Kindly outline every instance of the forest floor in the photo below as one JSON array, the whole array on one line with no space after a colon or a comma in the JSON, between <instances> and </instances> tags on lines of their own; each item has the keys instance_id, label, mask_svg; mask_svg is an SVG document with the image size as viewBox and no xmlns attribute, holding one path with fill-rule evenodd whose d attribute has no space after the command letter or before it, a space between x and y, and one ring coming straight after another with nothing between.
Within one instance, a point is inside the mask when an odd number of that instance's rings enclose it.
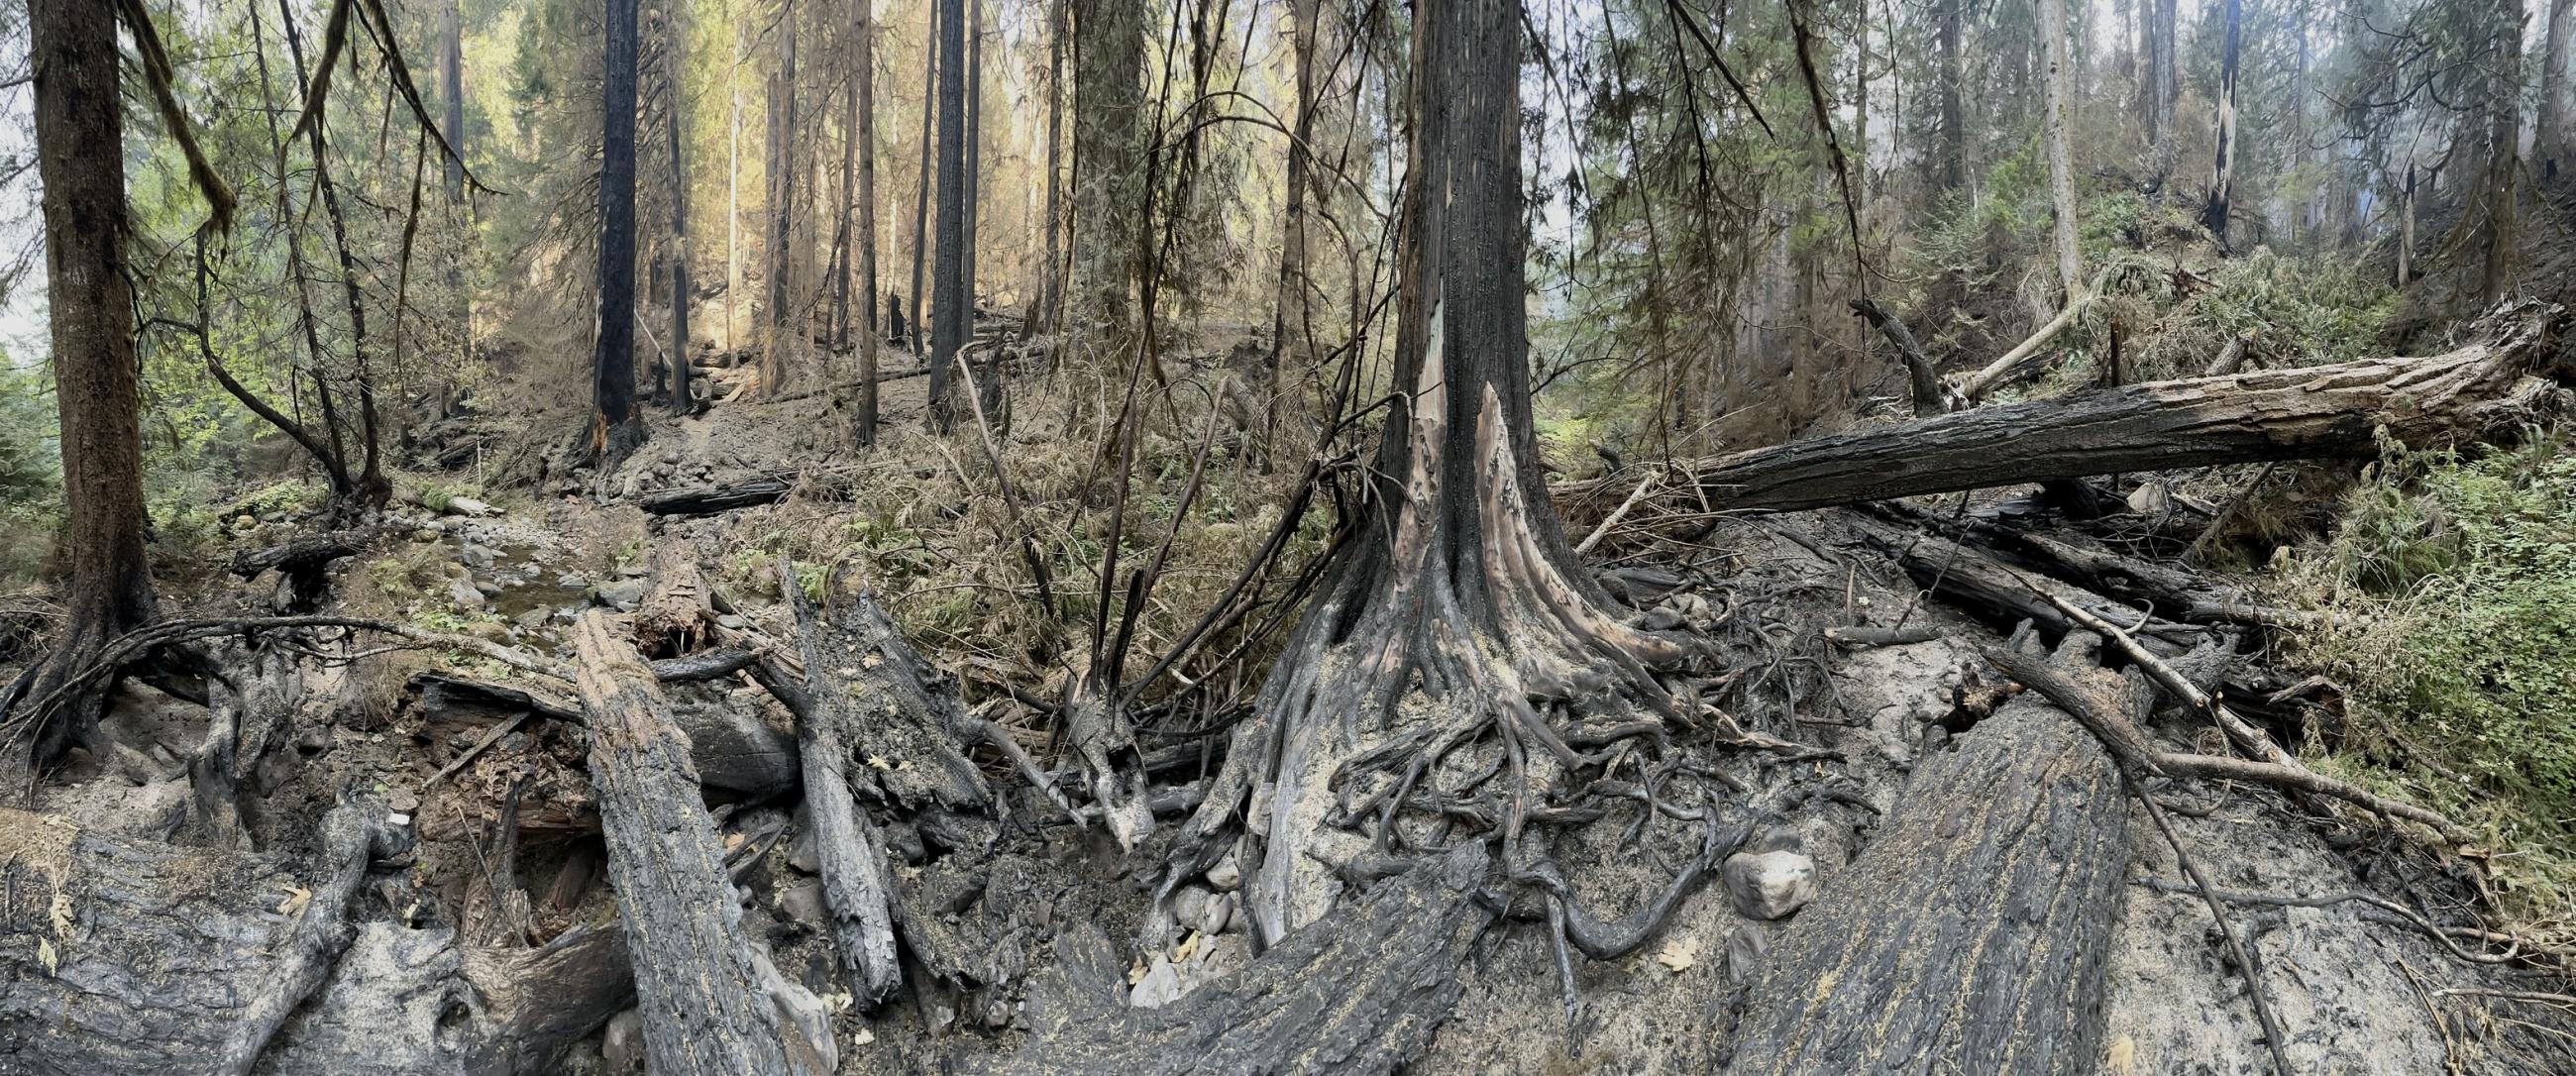
<instances>
[{"instance_id":1,"label":"forest floor","mask_svg":"<svg viewBox=\"0 0 2576 1076\"><path fill-rule=\"evenodd\" d=\"M2006 628L1924 595L1846 509L1722 522L1689 553L1603 563L1603 579L1642 622L1697 633L1734 670L1732 713L1771 747L1687 734L1673 745L1697 787L1785 805L1767 828L1810 859L1813 879L1781 908L1748 907L1742 887L1707 885L1683 901L1655 941L1621 960L1573 962L1571 1007L1545 925L1506 916L1474 942L1456 1005L1407 1072L1700 1072L1730 1063L1733 1024L1763 977L1763 955L1805 902L1869 898L1845 887L1850 866L1906 801L1908 773L1970 735L2005 685L1979 656ZM752 936L829 1011L841 1073L1044 1068L1058 1027L1126 1007L1182 1005L1201 986L1261 981L1234 888L1243 872L1220 868L1159 907L1152 891L1168 824L1125 853L1098 827L1068 827L999 756L978 755L1003 797L999 820L973 848L905 820L890 823L899 909L920 933L901 995L872 1013L850 1003L794 778L792 717L746 675L669 688L677 707L724 714L740 737L737 755L701 762ZM438 704L437 671L497 684L523 679L489 660L408 649L356 661L300 659L301 692L242 800L253 847L298 850L345 791L372 794L412 821L422 841L402 863L371 874L351 915L364 929L328 987L284 1026L269 1069L293 1072L299 1035L352 1020L360 985L426 932L478 929L499 845L532 907L527 943L615 916L580 730L567 722ZM831 456L841 426L826 394L774 402L744 396L682 420L654 414L649 441L611 476L551 476L534 489L490 489L434 512L414 504L364 553L335 562L329 612L391 619L569 661L571 624L586 608L636 609L659 556L699 563L727 628L792 639L794 619L760 569L766 551L825 559L869 508L817 495L695 517L648 516L634 501L658 488L735 483ZM2168 803L2183 841L2219 888L2292 901L2235 905L2299 1072L2576 1072L2576 1017L2514 996L2564 989L2549 970L2494 956L2482 938L2414 926L2486 921L2473 869L2366 821L2309 810L2265 789L2216 785L2204 801ZM2161 836L2131 802L2129 862L2109 942L2100 1072L2256 1073L2269 1065L2245 978ZM42 788L35 806L98 832L167 839L188 821L191 752L206 734L207 711L129 682L107 719L116 748ZM1696 830L1638 807L1560 830L1555 849L1581 905L1615 918L1645 903L1698 844ZM889 450L851 465L841 480L967 470L917 436L927 384L916 377L885 385ZM1051 765L1035 714L986 682L1019 675L1029 695L1055 692L1041 670L925 644L966 683L967 697ZM637 1072L641 1050L632 1012L568 1051L563 1072ZM213 582L183 603L205 615L259 615L279 606L284 584L274 575ZM1932 627L1922 640L1857 649L1827 642L1827 629ZM2193 748L2204 734L2185 714L2165 713L2153 731L2169 749ZM886 586L886 606L908 625L939 596ZM1185 791L1214 769L1215 741L1166 781ZM1114 985L1080 977L1104 945L1127 977ZM383 1034L436 1036L433 1010ZM505 844L499 824L511 802L519 836Z\"/></svg>"}]
</instances>

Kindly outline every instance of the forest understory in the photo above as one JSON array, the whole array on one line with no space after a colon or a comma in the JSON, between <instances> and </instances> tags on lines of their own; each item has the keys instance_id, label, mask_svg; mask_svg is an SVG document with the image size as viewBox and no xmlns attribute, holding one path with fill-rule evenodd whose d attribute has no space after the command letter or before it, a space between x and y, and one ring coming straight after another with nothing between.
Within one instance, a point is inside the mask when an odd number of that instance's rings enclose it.
<instances>
[{"instance_id":1,"label":"forest understory","mask_svg":"<svg viewBox=\"0 0 2576 1076\"><path fill-rule=\"evenodd\" d=\"M185 13L36 1L0 27L3 104L30 96L41 203L48 352L0 369L0 1075L147 1073L2106 1073L2576 1073L2576 181L2559 174L2571 4L2526 49L2520 8L2392 7L2395 28L2285 0L2222 0L2178 30L2172 0L2098 6L1642 5L1040 3L228 2Z\"/></svg>"}]
</instances>

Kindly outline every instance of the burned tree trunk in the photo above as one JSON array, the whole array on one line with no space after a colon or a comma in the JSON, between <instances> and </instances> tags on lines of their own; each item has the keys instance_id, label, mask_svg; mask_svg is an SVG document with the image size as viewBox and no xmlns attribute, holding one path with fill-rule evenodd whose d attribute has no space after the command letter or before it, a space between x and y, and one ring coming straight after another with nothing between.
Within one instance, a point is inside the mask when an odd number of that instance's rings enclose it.
<instances>
[{"instance_id":1,"label":"burned tree trunk","mask_svg":"<svg viewBox=\"0 0 2576 1076\"><path fill-rule=\"evenodd\" d=\"M598 245L596 342L593 363L594 414L588 437L589 450L611 466L642 440L634 409L634 218L637 38L636 0L607 0L604 28L603 134L599 184L600 241Z\"/></svg>"},{"instance_id":2,"label":"burned tree trunk","mask_svg":"<svg viewBox=\"0 0 2576 1076\"><path fill-rule=\"evenodd\" d=\"M1262 940L1275 944L1329 909L1342 883L1323 862L1408 848L1402 819L1439 809L1420 771L1454 748L1490 753L1496 788L1522 789L1529 765L1571 760L1538 704L1556 699L1584 707L1631 701L1668 714L1679 707L1647 671L1685 658L1680 642L1631 629L1614 616L1558 531L1537 464L1526 357L1518 84L1521 36L1518 6L1508 0L1477 0L1421 8L1412 82L1417 120L1405 191L1401 297L1393 405L1374 465L1379 509L1290 639L1204 804L1172 844L1176 878L1197 872L1222 855L1236 818L1266 817L1266 832L1242 836L1247 911ZM1379 823L1369 837L1324 822L1349 812ZM1518 818L1505 822L1507 856L1544 856L1520 843ZM1382 793L1367 807L1349 807L1362 784ZM1401 706L1419 684L1423 706ZM1477 796L1475 789L1442 789L1440 795Z\"/></svg>"},{"instance_id":3,"label":"burned tree trunk","mask_svg":"<svg viewBox=\"0 0 2576 1076\"><path fill-rule=\"evenodd\" d=\"M725 869L719 835L703 806L686 736L677 729L650 671L607 614L593 611L578 624L576 642L593 781L598 788L610 879L618 892L644 1020L647 1053L656 1072L668 1074L784 1073L791 1070L782 1017L769 1002Z\"/></svg>"},{"instance_id":4,"label":"burned tree trunk","mask_svg":"<svg viewBox=\"0 0 2576 1076\"><path fill-rule=\"evenodd\" d=\"M2237 91L2241 29L2241 0L2226 0L2224 7L2220 83L2216 104L2216 148L2211 181L2201 220L2224 252L2232 202L2238 131Z\"/></svg>"},{"instance_id":5,"label":"burned tree trunk","mask_svg":"<svg viewBox=\"0 0 2576 1076\"><path fill-rule=\"evenodd\" d=\"M1763 448L1702 461L1691 468L1692 480L1663 495L1696 513L1702 500L1723 510L1795 510L1873 500L2122 472L2291 459L2377 456L2377 430L2418 447L2507 437L2542 413L2556 382L2576 382L2576 373L2555 350L2565 315L2554 308L2526 305L2503 310L2488 341L2429 358L2379 358L2334 365L2098 389ZM1562 489L1572 519L1583 520L1628 492L1596 481Z\"/></svg>"},{"instance_id":6,"label":"burned tree trunk","mask_svg":"<svg viewBox=\"0 0 2576 1076\"><path fill-rule=\"evenodd\" d=\"M1889 825L1849 868L1829 878L1825 898L1807 907L1774 944L1733 1042L1729 1074L2048 1074L2092 1072L2099 1061L2106 951L2129 853L2124 797L2110 758L2083 728L2033 693L2019 697L1961 737L1956 750L1933 753L1917 768ZM2079 675L2102 676L2093 647L2080 639L2060 646L2055 664Z\"/></svg>"},{"instance_id":7,"label":"burned tree trunk","mask_svg":"<svg viewBox=\"0 0 2576 1076\"><path fill-rule=\"evenodd\" d=\"M934 261L928 421L932 429L945 432L952 424L951 368L969 332L966 256L965 100L965 12L958 0L941 0L938 22L937 175L937 207Z\"/></svg>"}]
</instances>

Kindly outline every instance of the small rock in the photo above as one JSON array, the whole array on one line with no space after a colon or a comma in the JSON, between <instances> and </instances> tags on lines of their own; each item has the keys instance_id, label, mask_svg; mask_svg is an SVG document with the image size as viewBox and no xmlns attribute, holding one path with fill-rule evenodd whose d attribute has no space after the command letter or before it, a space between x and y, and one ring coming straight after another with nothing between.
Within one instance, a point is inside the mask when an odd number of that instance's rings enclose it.
<instances>
[{"instance_id":1,"label":"small rock","mask_svg":"<svg viewBox=\"0 0 2576 1076\"><path fill-rule=\"evenodd\" d=\"M394 789L388 797L388 807L395 812L409 814L417 812L420 805L419 795L409 790L403 789Z\"/></svg>"},{"instance_id":2,"label":"small rock","mask_svg":"<svg viewBox=\"0 0 2576 1076\"><path fill-rule=\"evenodd\" d=\"M545 624L551 617L553 611L541 606L524 611L512 619L513 623L522 630L533 630Z\"/></svg>"},{"instance_id":3,"label":"small rock","mask_svg":"<svg viewBox=\"0 0 2576 1076\"><path fill-rule=\"evenodd\" d=\"M601 1055L604 1071L613 1074L643 1071L644 1047L641 1010L629 1009L610 1019L602 1038Z\"/></svg>"},{"instance_id":4,"label":"small rock","mask_svg":"<svg viewBox=\"0 0 2576 1076\"><path fill-rule=\"evenodd\" d=\"M682 457L678 451L672 450L664 453L661 458L661 462L668 465L676 465L680 463Z\"/></svg>"},{"instance_id":5,"label":"small rock","mask_svg":"<svg viewBox=\"0 0 2576 1076\"><path fill-rule=\"evenodd\" d=\"M413 531L412 538L415 542L430 543L438 541L442 533L436 528L424 526Z\"/></svg>"},{"instance_id":6,"label":"small rock","mask_svg":"<svg viewBox=\"0 0 2576 1076\"><path fill-rule=\"evenodd\" d=\"M812 827L807 826L799 829L797 836L790 842L787 859L789 866L798 871L813 875L819 871L819 858L816 839Z\"/></svg>"},{"instance_id":7,"label":"small rock","mask_svg":"<svg viewBox=\"0 0 2576 1076\"><path fill-rule=\"evenodd\" d=\"M311 727L298 734L295 741L295 746L300 753L307 755L317 755L328 750L332 741L326 728Z\"/></svg>"},{"instance_id":8,"label":"small rock","mask_svg":"<svg viewBox=\"0 0 2576 1076\"><path fill-rule=\"evenodd\" d=\"M497 509L486 503L470 497L457 496L449 498L446 509L448 513L469 516L488 516L500 514Z\"/></svg>"},{"instance_id":9,"label":"small rock","mask_svg":"<svg viewBox=\"0 0 2576 1076\"><path fill-rule=\"evenodd\" d=\"M484 594L468 578L458 578L451 581L449 591L451 599L460 610L475 611L483 609L486 603Z\"/></svg>"},{"instance_id":10,"label":"small rock","mask_svg":"<svg viewBox=\"0 0 2576 1076\"><path fill-rule=\"evenodd\" d=\"M717 617L717 623L721 626L729 629L740 630L748 627L748 622L744 617L734 614L725 614Z\"/></svg>"},{"instance_id":11,"label":"small rock","mask_svg":"<svg viewBox=\"0 0 2576 1076\"><path fill-rule=\"evenodd\" d=\"M567 573L557 577L556 584L559 588L570 590L587 590L591 582L585 577L576 573Z\"/></svg>"},{"instance_id":12,"label":"small rock","mask_svg":"<svg viewBox=\"0 0 2576 1076\"><path fill-rule=\"evenodd\" d=\"M1208 905L1215 896L1210 891L1194 886L1184 886L1174 894L1171 903L1172 915L1177 924L1195 927L1205 917Z\"/></svg>"},{"instance_id":13,"label":"small rock","mask_svg":"<svg viewBox=\"0 0 2576 1076\"><path fill-rule=\"evenodd\" d=\"M1683 611L1673 605L1668 604L1658 606L1646 613L1643 622L1643 627L1648 630L1657 631L1667 631L1680 626L1684 621Z\"/></svg>"},{"instance_id":14,"label":"small rock","mask_svg":"<svg viewBox=\"0 0 2576 1076\"><path fill-rule=\"evenodd\" d=\"M1232 924L1239 897L1235 894L1212 895L1207 901L1197 925L1201 933L1212 937L1224 933Z\"/></svg>"},{"instance_id":15,"label":"small rock","mask_svg":"<svg viewBox=\"0 0 2576 1076\"><path fill-rule=\"evenodd\" d=\"M1230 850L1206 873L1206 880L1211 888L1219 892L1229 892L1238 888L1241 880L1237 851Z\"/></svg>"},{"instance_id":16,"label":"small rock","mask_svg":"<svg viewBox=\"0 0 2576 1076\"><path fill-rule=\"evenodd\" d=\"M496 581L484 580L474 584L479 591L488 597L497 595L503 591L504 587Z\"/></svg>"},{"instance_id":17,"label":"small rock","mask_svg":"<svg viewBox=\"0 0 2576 1076\"><path fill-rule=\"evenodd\" d=\"M598 587L595 591L596 600L601 604L623 610L628 610L639 604L647 589L647 583L641 579L626 579L619 582Z\"/></svg>"},{"instance_id":18,"label":"small rock","mask_svg":"<svg viewBox=\"0 0 2576 1076\"><path fill-rule=\"evenodd\" d=\"M1131 990L1129 1005L1135 1008L1159 1008L1179 999L1183 994L1179 972L1169 959L1158 953L1146 974Z\"/></svg>"},{"instance_id":19,"label":"small rock","mask_svg":"<svg viewBox=\"0 0 2576 1076\"><path fill-rule=\"evenodd\" d=\"M1791 915L1815 896L1814 863L1803 851L1803 842L1793 835L1785 835L1766 842L1767 848L1735 854L1724 863L1722 876L1735 910L1749 918L1775 920Z\"/></svg>"},{"instance_id":20,"label":"small rock","mask_svg":"<svg viewBox=\"0 0 2576 1076\"><path fill-rule=\"evenodd\" d=\"M778 895L778 910L789 920L820 928L828 921L823 888L820 880L809 880L786 888Z\"/></svg>"}]
</instances>

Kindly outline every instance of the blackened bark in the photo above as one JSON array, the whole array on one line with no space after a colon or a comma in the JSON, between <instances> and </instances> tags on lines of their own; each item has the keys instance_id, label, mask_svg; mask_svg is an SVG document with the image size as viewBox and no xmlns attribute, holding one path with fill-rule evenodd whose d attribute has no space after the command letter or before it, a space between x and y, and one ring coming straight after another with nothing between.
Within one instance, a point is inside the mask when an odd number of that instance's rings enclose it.
<instances>
[{"instance_id":1,"label":"blackened bark","mask_svg":"<svg viewBox=\"0 0 2576 1076\"><path fill-rule=\"evenodd\" d=\"M2107 949L2130 843L2123 796L2110 759L2082 727L2033 693L2019 697L1959 739L1957 749L1931 753L1915 771L1888 825L1817 903L1807 907L1773 944L1734 1041L1730 1074L1899 1073L2075 1074L2094 1071L2099 1061ZM2071 641L2060 648L2056 662L2072 674L2104 677L2091 646ZM2127 696L2140 714L2153 696L2140 690Z\"/></svg>"},{"instance_id":2,"label":"blackened bark","mask_svg":"<svg viewBox=\"0 0 2576 1076\"><path fill-rule=\"evenodd\" d=\"M945 432L952 423L951 368L969 330L965 273L965 125L964 118L966 17L961 0L941 0L938 32L937 129L937 211L931 337L929 421L932 428Z\"/></svg>"},{"instance_id":3,"label":"blackened bark","mask_svg":"<svg viewBox=\"0 0 2576 1076\"><path fill-rule=\"evenodd\" d=\"M857 144L857 222L858 276L869 330L859 344L857 367L856 434L858 443L866 445L875 443L879 407L877 386L879 333L874 331L879 262L875 178L875 103L873 93L873 39L876 32L871 0L853 0L858 19L854 64L856 107L854 127Z\"/></svg>"},{"instance_id":4,"label":"blackened bark","mask_svg":"<svg viewBox=\"0 0 2576 1076\"><path fill-rule=\"evenodd\" d=\"M1787 510L2102 474L2284 459L2377 457L2379 431L2409 446L2428 447L2511 437L2561 384L2576 384L2576 373L2553 355L2565 318L2546 309L2526 306L2504 318L2490 340L2429 358L2380 358L2322 367L2268 371L2079 391L2051 399L1967 411L1736 453L1691 464L1692 480L1665 494L1699 512L1702 501L1722 509ZM1576 517L1627 494L1624 483L1592 483L1561 490Z\"/></svg>"},{"instance_id":5,"label":"blackened bark","mask_svg":"<svg viewBox=\"0 0 2576 1076\"><path fill-rule=\"evenodd\" d=\"M2201 221L2225 250L2227 225L2230 215L2238 130L2237 94L2242 15L2241 0L2226 0L2220 78L2216 109L2216 150L2211 183Z\"/></svg>"},{"instance_id":6,"label":"blackened bark","mask_svg":"<svg viewBox=\"0 0 2576 1076\"><path fill-rule=\"evenodd\" d=\"M941 19L945 16L947 4L933 3L930 13L930 46L925 48L923 111L919 130L920 150L912 230L912 260L910 278L910 322L905 337L909 349L916 357L924 353L924 273L928 248L927 222L934 160L939 56L938 43Z\"/></svg>"},{"instance_id":7,"label":"blackened bark","mask_svg":"<svg viewBox=\"0 0 2576 1076\"><path fill-rule=\"evenodd\" d=\"M622 456L641 437L634 421L634 223L637 33L636 0L606 0L602 117L603 129L599 197L600 232L597 273L598 322L593 368L594 416L588 445L608 462Z\"/></svg>"},{"instance_id":8,"label":"blackened bark","mask_svg":"<svg viewBox=\"0 0 2576 1076\"><path fill-rule=\"evenodd\" d=\"M719 834L701 802L686 735L678 731L648 668L606 613L593 611L577 625L576 643L593 782L598 789L610 880L618 892L644 1020L646 1051L655 1072L670 1074L770 1074L790 1071L784 1023L766 995L724 864Z\"/></svg>"}]
</instances>

